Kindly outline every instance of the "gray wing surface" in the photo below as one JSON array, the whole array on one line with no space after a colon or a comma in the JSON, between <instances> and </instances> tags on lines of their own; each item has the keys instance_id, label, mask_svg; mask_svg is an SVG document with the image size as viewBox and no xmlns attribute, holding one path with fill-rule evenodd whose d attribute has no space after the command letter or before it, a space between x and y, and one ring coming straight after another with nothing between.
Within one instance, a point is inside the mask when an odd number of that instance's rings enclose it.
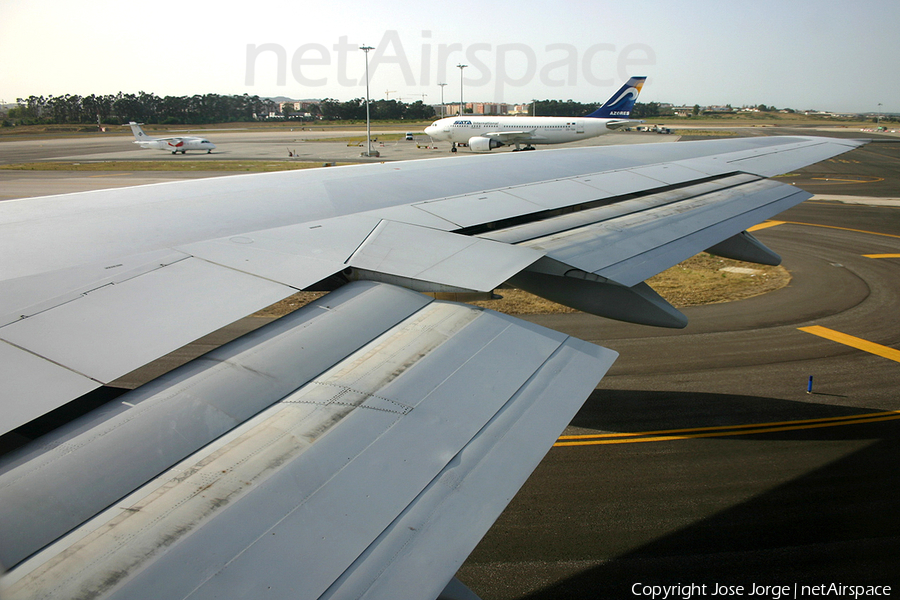
<instances>
[{"instance_id":1,"label":"gray wing surface","mask_svg":"<svg viewBox=\"0 0 900 600\"><path fill-rule=\"evenodd\" d=\"M492 138L507 144L517 142L525 142L536 139L541 139L541 137L536 135L533 129L532 130L512 131L489 132L484 134L484 137Z\"/></svg>"},{"instance_id":2,"label":"gray wing surface","mask_svg":"<svg viewBox=\"0 0 900 600\"><path fill-rule=\"evenodd\" d=\"M684 318L642 281L701 250L775 264L779 257L744 230L809 197L804 191L764 179L853 149L858 142L818 138L772 137L449 158L187 181L0 203L0 436L19 449L0 457L0 563L10 570L0 579L0 597L169 598L248 597L269 589L274 597L435 598L611 365L616 353L489 311L431 299L415 292L488 292L507 282L594 314L652 325L683 326ZM24 443L34 420L56 415L78 397L300 289L334 290L324 298Z\"/></svg>"},{"instance_id":3,"label":"gray wing surface","mask_svg":"<svg viewBox=\"0 0 900 600\"><path fill-rule=\"evenodd\" d=\"M0 478L0 522L7 523L0 560L17 566L3 598L33 598L52 588L59 597L83 597L84 591L110 598L254 597L262 584L274 597L436 597L614 360L616 353L489 311L438 301L386 284L356 282L299 311L125 396L103 414L77 421L48 444L12 457ZM419 574L438 570L423 582Z\"/></svg>"},{"instance_id":4,"label":"gray wing surface","mask_svg":"<svg viewBox=\"0 0 900 600\"><path fill-rule=\"evenodd\" d=\"M608 121L606 124L607 129L616 130L637 125L645 122L641 120L621 119L623 120Z\"/></svg>"}]
</instances>

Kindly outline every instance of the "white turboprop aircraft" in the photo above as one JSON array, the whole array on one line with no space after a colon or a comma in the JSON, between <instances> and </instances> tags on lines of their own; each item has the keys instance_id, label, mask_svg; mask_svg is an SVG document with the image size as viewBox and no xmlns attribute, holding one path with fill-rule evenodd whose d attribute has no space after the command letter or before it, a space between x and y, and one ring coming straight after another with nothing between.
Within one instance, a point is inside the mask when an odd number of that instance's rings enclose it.
<instances>
[{"instance_id":1,"label":"white turboprop aircraft","mask_svg":"<svg viewBox=\"0 0 900 600\"><path fill-rule=\"evenodd\" d=\"M134 135L135 139L134 143L139 144L142 148L164 150L169 151L173 154L180 152L184 155L187 150L204 150L209 153L216 148L215 144L204 138L193 136L187 136L158 138L147 135L141 128L142 123L132 122L128 123Z\"/></svg>"},{"instance_id":2,"label":"white turboprop aircraft","mask_svg":"<svg viewBox=\"0 0 900 600\"><path fill-rule=\"evenodd\" d=\"M456 144L467 145L474 152L488 152L499 147L514 144L516 150L534 150L533 144L558 144L592 138L640 122L628 118L647 77L633 77L599 108L584 117L524 117L464 115L439 119L423 130L434 140L451 142L451 152L456 152Z\"/></svg>"},{"instance_id":3,"label":"white turboprop aircraft","mask_svg":"<svg viewBox=\"0 0 900 600\"><path fill-rule=\"evenodd\" d=\"M701 251L768 264L780 259L745 230L812 196L800 189L767 178L850 151L860 143L842 139L778 136L676 143L561 149L535 153L442 158L182 181L0 202L0 436L0 566L0 599L66 599L348 598L425 600L474 597L453 575L582 405L616 357L616 352L494 311L432 298L418 292L491 291L506 282L589 313L646 324L683 328L686 318L649 288L643 280ZM281 299L305 289L333 290L312 303L119 396L108 385L141 366Z\"/></svg>"}]
</instances>

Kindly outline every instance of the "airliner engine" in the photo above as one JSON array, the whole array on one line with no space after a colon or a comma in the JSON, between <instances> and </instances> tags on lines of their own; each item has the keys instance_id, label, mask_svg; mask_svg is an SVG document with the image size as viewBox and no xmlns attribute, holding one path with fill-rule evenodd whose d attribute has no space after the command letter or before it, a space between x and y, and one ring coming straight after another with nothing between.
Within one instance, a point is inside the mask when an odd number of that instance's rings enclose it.
<instances>
[{"instance_id":1,"label":"airliner engine","mask_svg":"<svg viewBox=\"0 0 900 600\"><path fill-rule=\"evenodd\" d=\"M468 140L468 145L471 150L475 152L488 152L496 148L503 146L504 144L498 140L492 138L481 136L474 136Z\"/></svg>"}]
</instances>

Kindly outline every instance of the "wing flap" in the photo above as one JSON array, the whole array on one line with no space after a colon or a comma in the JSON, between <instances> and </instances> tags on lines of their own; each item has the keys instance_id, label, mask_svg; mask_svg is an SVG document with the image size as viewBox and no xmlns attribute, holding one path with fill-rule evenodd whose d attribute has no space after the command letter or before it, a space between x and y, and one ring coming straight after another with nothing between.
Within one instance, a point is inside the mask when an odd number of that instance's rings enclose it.
<instances>
[{"instance_id":1,"label":"wing flap","mask_svg":"<svg viewBox=\"0 0 900 600\"><path fill-rule=\"evenodd\" d=\"M613 360L616 354L503 315L435 300L293 392L27 560L6 575L5 588L12 599L52 587L65 593L91 588L111 598L248 596L264 581L273 594L315 598L351 580L354 573L406 573L405 580L418 577L407 557L399 560L391 548L404 543L408 523L425 521L430 535L447 535L451 522L426 518L449 497L454 514L470 508L478 513L478 528L458 528L439 577L464 559L546 451ZM316 355L318 344L291 356L279 353L282 368L303 363L307 354ZM577 399L557 402L557 387ZM61 495L74 493L65 483L56 481ZM498 486L492 474L501 472L509 482Z\"/></svg>"},{"instance_id":2,"label":"wing flap","mask_svg":"<svg viewBox=\"0 0 900 600\"><path fill-rule=\"evenodd\" d=\"M746 176L723 179L711 192L709 183L683 188L676 193L668 192L628 201L562 219L556 226L573 225L595 219L595 222L530 239L521 243L547 252L547 256L586 272L592 273L630 287L725 239L810 197L807 193L790 186ZM516 235L533 234L540 230L534 226L520 229ZM547 232L551 222L538 226ZM509 239L512 234L501 235L491 237Z\"/></svg>"},{"instance_id":3,"label":"wing flap","mask_svg":"<svg viewBox=\"0 0 900 600\"><path fill-rule=\"evenodd\" d=\"M0 327L74 300L89 292L111 284L119 284L138 276L188 258L186 254L169 250L163 250L121 257L113 261L66 268L0 281Z\"/></svg>"},{"instance_id":4,"label":"wing flap","mask_svg":"<svg viewBox=\"0 0 900 600\"><path fill-rule=\"evenodd\" d=\"M570 231L586 226L671 204L685 199L760 180L755 176L738 174L658 192L641 195L637 193L622 193L616 196L606 193L601 199L600 206L579 211L560 214L551 218L539 220L479 234L479 237L515 244ZM627 171L609 173L615 183L622 183L621 175L636 176ZM590 184L594 186L594 180L605 182L607 173L600 177L592 176ZM645 177L639 177L646 189L652 189L650 185L642 182L650 181ZM640 187L638 191L647 191Z\"/></svg>"},{"instance_id":5,"label":"wing flap","mask_svg":"<svg viewBox=\"0 0 900 600\"><path fill-rule=\"evenodd\" d=\"M540 136L536 136L534 130L523 130L519 131L489 132L481 135L485 137L496 139L504 143L525 142L535 139L540 139Z\"/></svg>"},{"instance_id":6,"label":"wing flap","mask_svg":"<svg viewBox=\"0 0 900 600\"><path fill-rule=\"evenodd\" d=\"M438 597L445 582L450 580L473 548L471 535L483 536L528 477L523 473L510 474L510 466L517 464L537 465L579 408L584 394L594 387L596 377L605 373L616 357L614 352L569 338L429 484L323 597L395 598ZM411 574L434 570L434 580L425 583ZM468 531L463 533L458 526L465 521ZM486 488L494 491L488 496L483 495Z\"/></svg>"},{"instance_id":7,"label":"wing flap","mask_svg":"<svg viewBox=\"0 0 900 600\"><path fill-rule=\"evenodd\" d=\"M2 369L10 373L0 384L0 390L18 399L27 388L30 402L17 403L16 416L7 413L2 420L2 434L100 385L105 384L208 333L349 267L410 280L411 287L432 290L454 289L490 291L541 257L540 251L404 223L381 220L368 216L349 216L308 224L289 226L179 246L176 251L161 251L122 260L109 275L110 266L82 267L36 275L33 287L14 279L3 283L17 293L3 303L8 315L0 332L0 340L10 344L4 351L17 357ZM30 370L19 368L42 360L47 379L34 382ZM129 339L125 348L112 343L124 333Z\"/></svg>"},{"instance_id":8,"label":"wing flap","mask_svg":"<svg viewBox=\"0 0 900 600\"><path fill-rule=\"evenodd\" d=\"M2 417L0 417L0 436L26 423L57 408L69 400L87 393L101 385L97 381L10 344L0 340L0 385L2 397L18 400L3 403Z\"/></svg>"},{"instance_id":9,"label":"wing flap","mask_svg":"<svg viewBox=\"0 0 900 600\"><path fill-rule=\"evenodd\" d=\"M542 254L534 250L457 234L419 225L399 222L365 215L330 219L318 223L289 226L183 246L179 250L223 266L302 289L349 267L366 271L373 277L377 274L388 275L415 282L467 290L490 291L538 259ZM420 284L421 291L436 291Z\"/></svg>"},{"instance_id":10,"label":"wing flap","mask_svg":"<svg viewBox=\"0 0 900 600\"><path fill-rule=\"evenodd\" d=\"M0 523L16 524L14 529L1 532L4 542L0 547L0 564L12 565L89 518L166 469L284 397L429 303L427 297L389 286L355 282L279 320L211 352L121 397L102 411L81 418L0 462ZM299 356L302 360L284 359Z\"/></svg>"},{"instance_id":11,"label":"wing flap","mask_svg":"<svg viewBox=\"0 0 900 600\"><path fill-rule=\"evenodd\" d=\"M320 280L324 273L331 274L346 267L346 261L380 222L379 217L366 215L348 215L346 216L272 228L194 243L178 247L183 252L242 271L283 282L294 281L296 287L305 287Z\"/></svg>"},{"instance_id":12,"label":"wing flap","mask_svg":"<svg viewBox=\"0 0 900 600\"><path fill-rule=\"evenodd\" d=\"M324 256L311 252L298 253L291 251L290 244L269 243L262 234L254 237L242 236L226 240L212 240L181 247L183 251L210 263L290 286L302 290L346 268L344 263L334 257ZM351 252L352 246L345 246L344 251Z\"/></svg>"},{"instance_id":13,"label":"wing flap","mask_svg":"<svg viewBox=\"0 0 900 600\"><path fill-rule=\"evenodd\" d=\"M14 421L7 413L0 423L4 433L42 414L50 406L56 408L83 393L86 381L93 381L93 388L109 382L208 333L294 293L293 288L227 269L191 257L118 283L110 283L80 295L76 299L0 327L0 340L53 365L76 374L63 386L58 379L36 380L30 371L11 372L0 384L0 395L6 398L15 398L22 412ZM25 389L30 390L25 394L12 394Z\"/></svg>"},{"instance_id":14,"label":"wing flap","mask_svg":"<svg viewBox=\"0 0 900 600\"><path fill-rule=\"evenodd\" d=\"M519 215L533 213L542 210L542 206L508 193L504 189L480 192L415 204L416 208L451 222L460 227L467 227Z\"/></svg>"},{"instance_id":15,"label":"wing flap","mask_svg":"<svg viewBox=\"0 0 900 600\"><path fill-rule=\"evenodd\" d=\"M609 258L609 266L593 269L594 273L627 286L634 285L710 247L722 239L726 239L811 197L809 193L781 184L766 182L761 183L758 190L735 199L732 206L718 207L706 207L698 206L669 220L663 227L666 231L664 236L649 231L649 225L637 228L633 233L649 246L641 249L634 245L626 252L627 256L615 255ZM621 234L615 234L610 242L617 243L624 238Z\"/></svg>"},{"instance_id":16,"label":"wing flap","mask_svg":"<svg viewBox=\"0 0 900 600\"><path fill-rule=\"evenodd\" d=\"M645 122L642 120L638 120L625 119L621 120L617 120L609 121L606 124L607 129L616 130L637 125Z\"/></svg>"},{"instance_id":17,"label":"wing flap","mask_svg":"<svg viewBox=\"0 0 900 600\"><path fill-rule=\"evenodd\" d=\"M727 150L720 154L683 159L680 163L712 174L727 171L739 171L766 177L771 177L813 164L855 148L865 143L857 140L813 137L801 138L782 138L774 136L771 137L717 141Z\"/></svg>"},{"instance_id":18,"label":"wing flap","mask_svg":"<svg viewBox=\"0 0 900 600\"><path fill-rule=\"evenodd\" d=\"M530 202L542 208L551 210L586 202L593 202L612 195L587 184L577 178L563 179L515 187L504 190L509 194Z\"/></svg>"},{"instance_id":19,"label":"wing flap","mask_svg":"<svg viewBox=\"0 0 900 600\"><path fill-rule=\"evenodd\" d=\"M542 253L532 249L406 224L383 220L350 257L346 263L355 268L475 291L491 291L508 279L540 258Z\"/></svg>"}]
</instances>

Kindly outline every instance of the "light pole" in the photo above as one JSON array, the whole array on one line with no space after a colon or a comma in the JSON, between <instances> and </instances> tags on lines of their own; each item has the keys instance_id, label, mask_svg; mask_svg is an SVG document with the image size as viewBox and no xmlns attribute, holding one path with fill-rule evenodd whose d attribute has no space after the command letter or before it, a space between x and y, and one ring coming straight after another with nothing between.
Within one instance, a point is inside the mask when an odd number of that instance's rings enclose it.
<instances>
[{"instance_id":1,"label":"light pole","mask_svg":"<svg viewBox=\"0 0 900 600\"><path fill-rule=\"evenodd\" d=\"M364 45L359 48L365 52L365 59L366 99L366 110L367 132L367 149L365 156L370 157L372 154L370 128L369 85L368 62L368 52L375 48Z\"/></svg>"},{"instance_id":2,"label":"light pole","mask_svg":"<svg viewBox=\"0 0 900 600\"><path fill-rule=\"evenodd\" d=\"M469 65L459 64L457 66L460 70L460 116L464 115L464 110L465 110L464 106L463 97L463 69Z\"/></svg>"},{"instance_id":3,"label":"light pole","mask_svg":"<svg viewBox=\"0 0 900 600\"><path fill-rule=\"evenodd\" d=\"M444 87L448 84L446 83L441 83L437 84L441 87L441 117L442 119L445 115L444 94Z\"/></svg>"}]
</instances>

